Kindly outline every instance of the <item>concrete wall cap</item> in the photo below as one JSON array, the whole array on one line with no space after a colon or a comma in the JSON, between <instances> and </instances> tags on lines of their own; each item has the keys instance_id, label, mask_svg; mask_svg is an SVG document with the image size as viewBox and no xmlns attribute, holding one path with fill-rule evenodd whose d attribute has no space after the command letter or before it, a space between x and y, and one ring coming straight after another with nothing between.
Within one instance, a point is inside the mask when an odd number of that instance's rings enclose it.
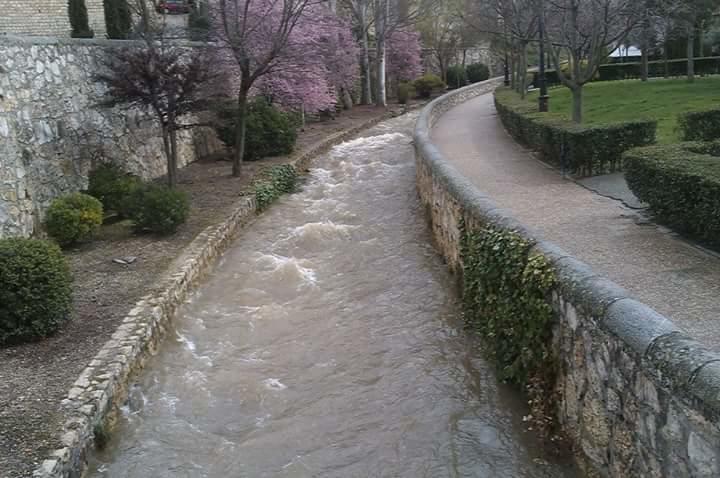
<instances>
[{"instance_id":1,"label":"concrete wall cap","mask_svg":"<svg viewBox=\"0 0 720 478\"><path fill-rule=\"evenodd\" d=\"M711 408L717 413L720 413L720 361L712 361L707 363L699 368L689 386L690 393L695 397L698 398Z\"/></svg>"},{"instance_id":2,"label":"concrete wall cap","mask_svg":"<svg viewBox=\"0 0 720 478\"><path fill-rule=\"evenodd\" d=\"M624 298L610 305L605 314L602 324L603 328L620 338L633 350L642 356L646 354L650 346L660 337L679 332L677 326L667 318L641 302L630 298Z\"/></svg>"},{"instance_id":3,"label":"concrete wall cap","mask_svg":"<svg viewBox=\"0 0 720 478\"><path fill-rule=\"evenodd\" d=\"M675 389L688 390L690 385L695 379L695 375L700 371L702 367L712 362L720 361L720 354L709 349L694 339L679 331L674 332L657 337L648 348L646 355L649 361L662 373L663 378L667 385Z\"/></svg>"}]
</instances>

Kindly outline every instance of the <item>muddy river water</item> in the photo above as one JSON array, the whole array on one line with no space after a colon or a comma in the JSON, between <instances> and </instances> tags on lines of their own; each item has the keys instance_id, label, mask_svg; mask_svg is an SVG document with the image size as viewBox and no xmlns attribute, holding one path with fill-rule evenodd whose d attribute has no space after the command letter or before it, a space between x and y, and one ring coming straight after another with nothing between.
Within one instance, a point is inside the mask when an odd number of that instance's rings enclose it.
<instances>
[{"instance_id":1,"label":"muddy river water","mask_svg":"<svg viewBox=\"0 0 720 478\"><path fill-rule=\"evenodd\" d=\"M482 358L481 344L462 329L454 281L432 246L422 210L416 195L411 135L415 114L380 123L363 137L338 146L314 163L314 169L297 193L284 197L236 239L210 276L180 311L171 335L137 381L107 449L92 458L89 477L211 477L576 477L573 468L544 453L542 446L521 420L526 411L520 394L497 383L492 366Z\"/></svg>"}]
</instances>

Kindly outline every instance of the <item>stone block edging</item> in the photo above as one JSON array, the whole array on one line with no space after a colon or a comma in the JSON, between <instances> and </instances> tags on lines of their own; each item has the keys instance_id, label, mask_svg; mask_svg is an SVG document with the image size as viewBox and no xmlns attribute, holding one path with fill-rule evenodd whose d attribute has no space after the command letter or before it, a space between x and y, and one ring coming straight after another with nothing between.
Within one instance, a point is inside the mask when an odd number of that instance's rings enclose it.
<instances>
[{"instance_id":1,"label":"stone block edging","mask_svg":"<svg viewBox=\"0 0 720 478\"><path fill-rule=\"evenodd\" d=\"M174 317L176 310L184 301L194 286L209 270L226 249L242 226L258 213L254 196L245 196L238 201L229 217L219 224L210 226L200 233L173 262L158 283L157 293L148 295L139 300L120 325L75 382L62 403L68 417L59 441L62 446L53 451L34 472L33 478L80 478L85 470L87 453L93 445L96 426L103 427L114 420L117 409L127 397L127 388L131 379L157 351ZM392 116L388 113L366 121L357 126L331 135L302 151L289 161L301 175L314 158L340 143Z\"/></svg>"},{"instance_id":2,"label":"stone block edging","mask_svg":"<svg viewBox=\"0 0 720 478\"><path fill-rule=\"evenodd\" d=\"M534 252L542 253L555 267L560 284L551 299L557 322L553 329L554 344L559 360L557 392L560 398L557 408L559 421L586 465L604 476L683 476L701 477L720 476L720 355L682 332L673 322L632 297L623 288L594 272L590 267L541 237L514 218L511 213L500 208L446 160L431 139L430 132L437 118L454 106L482 94L490 93L499 83L496 78L450 92L427 105L420 114L414 133L419 194L428 211L435 242L452 270L462 269L459 243L461 222L472 225L489 225L516 232L534 244Z\"/></svg>"}]
</instances>

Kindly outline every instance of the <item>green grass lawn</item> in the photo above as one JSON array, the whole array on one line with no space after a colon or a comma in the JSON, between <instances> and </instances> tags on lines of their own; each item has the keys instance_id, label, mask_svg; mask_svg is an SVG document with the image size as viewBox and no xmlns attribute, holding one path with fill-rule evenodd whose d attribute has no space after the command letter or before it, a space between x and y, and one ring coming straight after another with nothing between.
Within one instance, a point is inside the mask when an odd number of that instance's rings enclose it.
<instances>
[{"instance_id":1,"label":"green grass lawn","mask_svg":"<svg viewBox=\"0 0 720 478\"><path fill-rule=\"evenodd\" d=\"M584 124L599 124L640 119L654 119L658 120L657 139L659 143L677 142L680 138L677 129L677 115L686 112L720 107L720 77L696 78L695 83L689 83L683 79L656 79L645 82L633 80L597 82L586 85L584 89ZM572 99L569 88L555 87L549 90L551 112L564 114L570 119ZM527 96L530 101L537 102L537 92Z\"/></svg>"}]
</instances>

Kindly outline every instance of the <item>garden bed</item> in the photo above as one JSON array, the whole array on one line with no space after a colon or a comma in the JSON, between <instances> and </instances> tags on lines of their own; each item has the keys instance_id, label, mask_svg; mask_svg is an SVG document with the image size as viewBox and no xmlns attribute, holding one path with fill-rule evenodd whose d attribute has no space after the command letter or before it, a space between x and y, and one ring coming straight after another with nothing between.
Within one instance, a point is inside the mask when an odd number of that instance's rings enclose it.
<instances>
[{"instance_id":1,"label":"garden bed","mask_svg":"<svg viewBox=\"0 0 720 478\"><path fill-rule=\"evenodd\" d=\"M244 175L240 178L230 177L230 162L213 160L195 163L180 171L179 188L190 194L192 207L189 219L174 235L166 237L133 234L128 223L120 222L104 226L95 241L67 252L75 278L74 289L75 313L72 320L55 336L39 342L0 350L0 468L3 478L28 477L53 447L66 419L60 404L78 376L113 333L126 314L141 297L153 292L157 281L171 263L195 237L207 227L223 220L231 211L240 196L250 185L255 173L269 165L287 163L290 157L278 157L245 164ZM309 124L299 136L296 151L304 151L332 134L349 129L386 114L385 110L369 107L357 107L331 121ZM121 264L112 260L135 257L131 264Z\"/></svg>"}]
</instances>

